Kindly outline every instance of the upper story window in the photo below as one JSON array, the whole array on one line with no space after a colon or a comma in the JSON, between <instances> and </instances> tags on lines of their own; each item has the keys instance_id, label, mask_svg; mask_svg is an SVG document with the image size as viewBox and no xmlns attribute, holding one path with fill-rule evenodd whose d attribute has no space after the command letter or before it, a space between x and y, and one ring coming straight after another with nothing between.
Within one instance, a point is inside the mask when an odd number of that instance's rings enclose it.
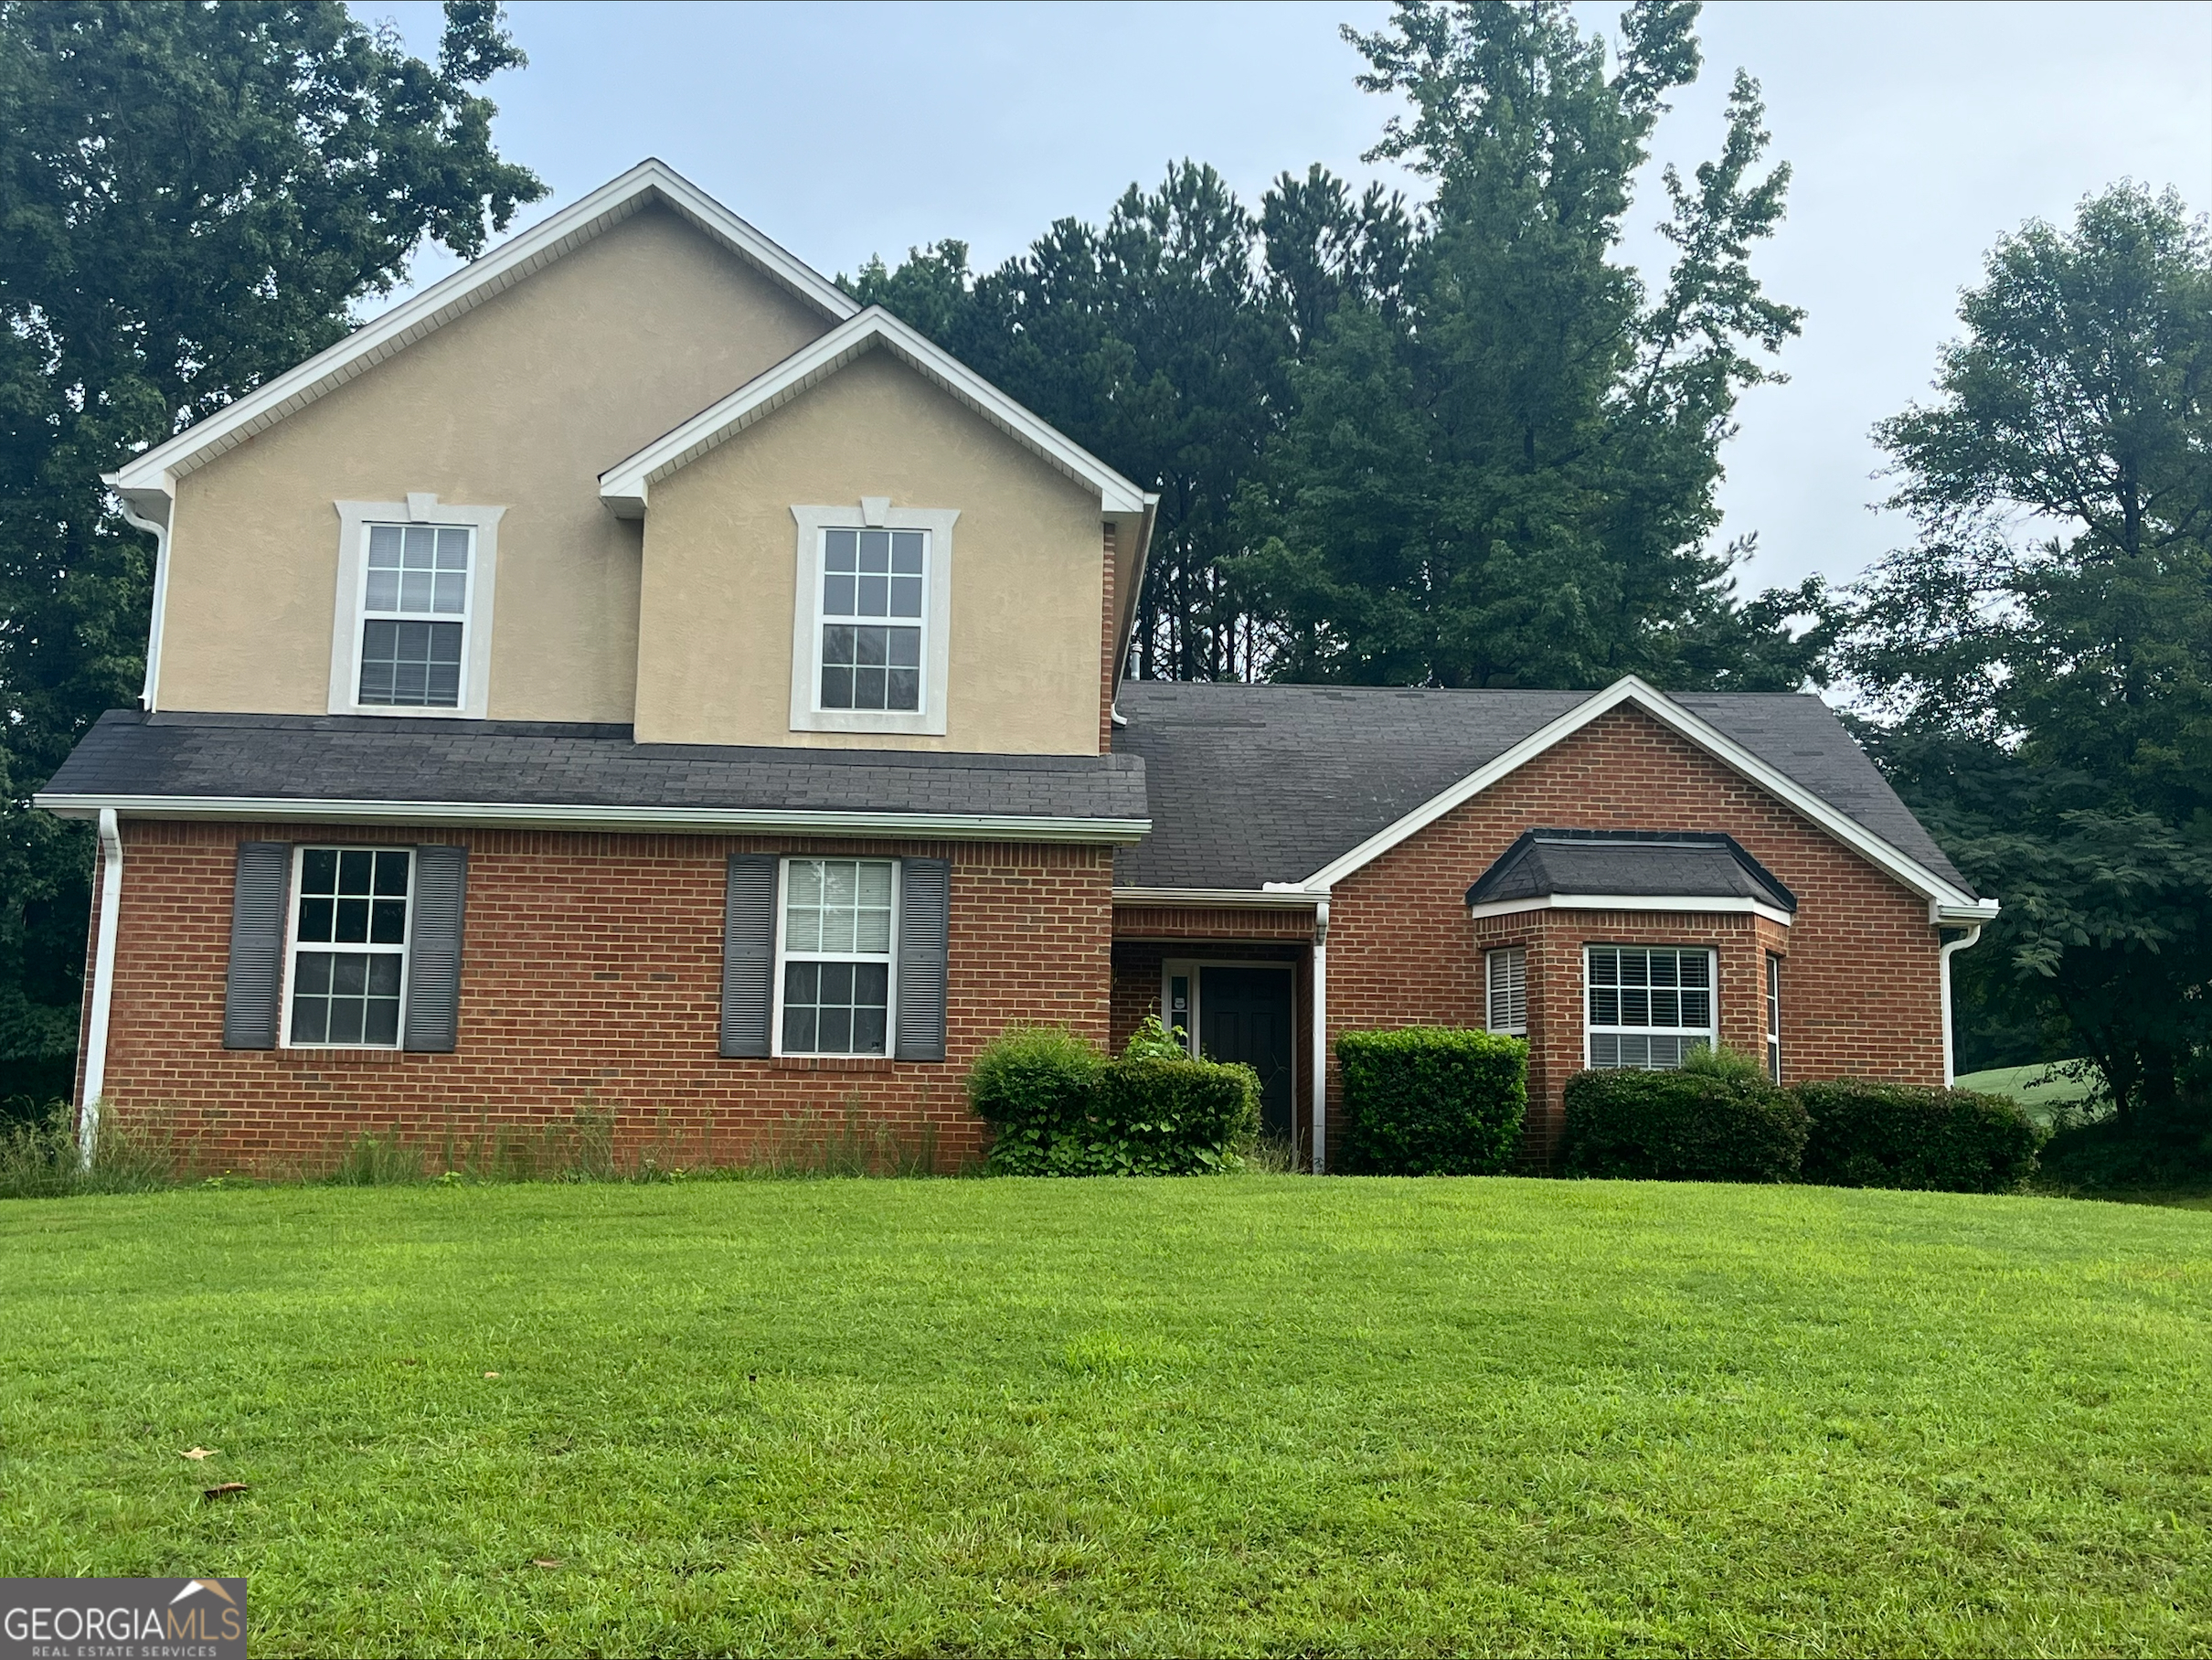
<instances>
[{"instance_id":1,"label":"upper story window","mask_svg":"<svg viewBox=\"0 0 2212 1660\"><path fill-rule=\"evenodd\" d=\"M1706 949L1592 946L1586 948L1588 1065L1593 1069L1674 1069L1692 1048L1714 1045L1716 1038L1713 953Z\"/></svg>"},{"instance_id":2,"label":"upper story window","mask_svg":"<svg viewBox=\"0 0 2212 1660\"><path fill-rule=\"evenodd\" d=\"M820 633L819 708L826 710L919 712L922 707L929 532L923 530L831 528L823 531Z\"/></svg>"},{"instance_id":3,"label":"upper story window","mask_svg":"<svg viewBox=\"0 0 2212 1660\"><path fill-rule=\"evenodd\" d=\"M412 892L412 852L407 848L306 847L297 848L289 978L287 1042L293 1046L398 1047L401 1037L401 1015Z\"/></svg>"},{"instance_id":4,"label":"upper story window","mask_svg":"<svg viewBox=\"0 0 2212 1660\"><path fill-rule=\"evenodd\" d=\"M368 544L362 614L358 704L455 708L461 707L473 533L468 527L374 524L367 527Z\"/></svg>"},{"instance_id":5,"label":"upper story window","mask_svg":"<svg viewBox=\"0 0 2212 1660\"><path fill-rule=\"evenodd\" d=\"M416 492L397 502L336 501L340 533L327 709L332 714L484 718L487 716L499 525L506 508L441 503L434 494Z\"/></svg>"},{"instance_id":6,"label":"upper story window","mask_svg":"<svg viewBox=\"0 0 2212 1660\"><path fill-rule=\"evenodd\" d=\"M793 505L797 553L789 725L792 731L941 737L947 734L954 527L961 516L958 509L899 505L887 497L864 497L850 505Z\"/></svg>"}]
</instances>

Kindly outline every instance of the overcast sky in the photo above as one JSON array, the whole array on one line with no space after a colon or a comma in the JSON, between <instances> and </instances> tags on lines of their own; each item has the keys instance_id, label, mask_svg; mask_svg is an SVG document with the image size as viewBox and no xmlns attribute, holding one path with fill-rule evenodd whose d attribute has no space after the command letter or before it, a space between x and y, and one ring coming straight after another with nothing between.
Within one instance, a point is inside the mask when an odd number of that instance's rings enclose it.
<instances>
[{"instance_id":1,"label":"overcast sky","mask_svg":"<svg viewBox=\"0 0 2212 1660\"><path fill-rule=\"evenodd\" d=\"M1387 9L1375 4L609 5L520 0L509 13L531 67L495 80L499 146L553 186L524 222L565 205L648 154L659 156L815 267L833 274L948 235L969 241L981 266L1021 250L1056 217L1099 218L1129 183L1154 184L1173 158L1212 162L1252 206L1275 174L1319 161L1353 178L1388 177L1419 196L1419 181L1359 162L1392 106L1352 85L1360 62L1337 26L1375 27ZM1781 359L1791 383L1748 396L1727 459L1725 537L1759 533L1748 588L1793 580L1812 569L1847 580L1909 531L1867 505L1883 493L1866 429L1923 392L1965 286L1994 239L2034 216L2065 221L2082 195L2124 176L2178 189L2195 213L2212 206L2212 4L1820 4L1718 0L1701 18L1707 70L1659 130L1656 158L1689 168L1717 147L1726 87L1739 65L1764 83L1776 155L1795 168L1787 224L1757 258L1769 293L1808 310L1804 334ZM393 20L414 50L434 52L441 16L430 0L356 0L357 16ZM1628 258L1652 258L1663 200L1652 178L1632 216ZM1584 6L1587 25L1610 28L1618 6ZM452 262L431 255L417 274L433 280Z\"/></svg>"}]
</instances>

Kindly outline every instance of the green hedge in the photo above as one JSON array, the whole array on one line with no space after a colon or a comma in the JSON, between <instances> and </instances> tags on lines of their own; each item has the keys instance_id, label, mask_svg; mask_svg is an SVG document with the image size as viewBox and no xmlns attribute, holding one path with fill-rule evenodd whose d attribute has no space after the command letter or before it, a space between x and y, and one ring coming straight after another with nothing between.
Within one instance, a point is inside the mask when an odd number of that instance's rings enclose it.
<instances>
[{"instance_id":1,"label":"green hedge","mask_svg":"<svg viewBox=\"0 0 2212 1660\"><path fill-rule=\"evenodd\" d=\"M1798 1178L1808 1133L1807 1110L1796 1098L1756 1078L1697 1071L1591 1070L1574 1075L1566 1084L1565 1170L1569 1176L1639 1179L1782 1182Z\"/></svg>"},{"instance_id":2,"label":"green hedge","mask_svg":"<svg viewBox=\"0 0 2212 1660\"><path fill-rule=\"evenodd\" d=\"M1526 1044L1522 1040L1480 1030L1417 1027L1343 1033L1335 1045L1341 1069L1345 1121L1335 1165L1348 1175L1494 1175L1510 1167L1518 1154L1526 1109Z\"/></svg>"},{"instance_id":3,"label":"green hedge","mask_svg":"<svg viewBox=\"0 0 2212 1660\"><path fill-rule=\"evenodd\" d=\"M1981 1192L2015 1191L2036 1172L2041 1134L2018 1104L2009 1098L1954 1089L1922 1088L1856 1080L1801 1083L1793 1091L1810 1113L1810 1130L1801 1179L1827 1186Z\"/></svg>"},{"instance_id":4,"label":"green hedge","mask_svg":"<svg viewBox=\"0 0 2212 1660\"><path fill-rule=\"evenodd\" d=\"M996 1174L1060 1176L1196 1174L1237 1169L1258 1140L1260 1085L1251 1068L1159 1057L1154 1044L1112 1062L1063 1029L1033 1027L1010 1030L986 1048L969 1076L970 1102L994 1132L988 1166Z\"/></svg>"}]
</instances>

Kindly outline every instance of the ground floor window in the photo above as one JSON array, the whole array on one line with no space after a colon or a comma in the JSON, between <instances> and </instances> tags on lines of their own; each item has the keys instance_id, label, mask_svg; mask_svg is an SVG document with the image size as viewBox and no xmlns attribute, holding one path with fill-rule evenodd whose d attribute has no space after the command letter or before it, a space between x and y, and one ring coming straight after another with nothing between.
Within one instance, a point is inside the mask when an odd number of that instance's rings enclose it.
<instances>
[{"instance_id":1,"label":"ground floor window","mask_svg":"<svg viewBox=\"0 0 2212 1660\"><path fill-rule=\"evenodd\" d=\"M1781 992L1781 957L1770 952L1765 958L1766 978L1766 1036L1768 1069L1771 1080L1777 1084L1781 1083L1781 1056L1780 1010Z\"/></svg>"},{"instance_id":2,"label":"ground floor window","mask_svg":"<svg viewBox=\"0 0 2212 1660\"><path fill-rule=\"evenodd\" d=\"M406 956L409 933L412 854L409 848L344 848L307 846L297 850L289 974L288 1042L296 1046L396 1047L400 1043Z\"/></svg>"},{"instance_id":3,"label":"ground floor window","mask_svg":"<svg viewBox=\"0 0 2212 1660\"><path fill-rule=\"evenodd\" d=\"M1713 959L1711 951L1694 948L1592 946L1586 950L1588 1065L1594 1069L1672 1069L1696 1047L1712 1047L1716 1038Z\"/></svg>"},{"instance_id":4,"label":"ground floor window","mask_svg":"<svg viewBox=\"0 0 2212 1660\"><path fill-rule=\"evenodd\" d=\"M1513 946L1490 951L1485 953L1488 1030L1516 1036L1526 1036L1526 947Z\"/></svg>"},{"instance_id":5,"label":"ground floor window","mask_svg":"<svg viewBox=\"0 0 2212 1660\"><path fill-rule=\"evenodd\" d=\"M778 971L780 1053L881 1056L888 1053L897 868L893 860L793 858L784 859Z\"/></svg>"}]
</instances>

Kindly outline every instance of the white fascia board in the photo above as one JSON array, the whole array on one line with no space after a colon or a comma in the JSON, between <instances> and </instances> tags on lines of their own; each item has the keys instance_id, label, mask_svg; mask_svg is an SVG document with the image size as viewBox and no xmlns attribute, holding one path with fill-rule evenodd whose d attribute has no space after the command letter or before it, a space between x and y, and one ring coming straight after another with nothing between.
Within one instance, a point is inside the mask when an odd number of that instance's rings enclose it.
<instances>
[{"instance_id":1,"label":"white fascia board","mask_svg":"<svg viewBox=\"0 0 2212 1660\"><path fill-rule=\"evenodd\" d=\"M554 828L629 833L857 835L941 839L1133 844L1151 833L1150 819L1100 819L1045 816L459 803L102 795L47 793L35 796L33 804L68 818L95 818L103 808L131 817L159 819Z\"/></svg>"},{"instance_id":2,"label":"white fascia board","mask_svg":"<svg viewBox=\"0 0 2212 1660\"><path fill-rule=\"evenodd\" d=\"M787 288L841 322L861 309L850 296L657 159L649 159L372 321L317 355L130 462L106 479L122 495L172 496L175 480L302 408L655 202L667 207Z\"/></svg>"},{"instance_id":3,"label":"white fascia board","mask_svg":"<svg viewBox=\"0 0 2212 1660\"><path fill-rule=\"evenodd\" d=\"M1219 908L1311 909L1325 896L1301 890L1255 890L1154 887L1115 887L1111 894L1113 904L1131 906L1190 906Z\"/></svg>"},{"instance_id":4,"label":"white fascia board","mask_svg":"<svg viewBox=\"0 0 2212 1660\"><path fill-rule=\"evenodd\" d=\"M1143 513L1147 504L1143 490L882 308L872 305L600 475L601 498L617 517L640 518L646 512L650 486L726 442L871 349L884 348L1077 482L1099 490L1101 513Z\"/></svg>"},{"instance_id":5,"label":"white fascia board","mask_svg":"<svg viewBox=\"0 0 2212 1660\"><path fill-rule=\"evenodd\" d=\"M1914 892L1947 909L1977 909L1992 905L1941 877L1842 813L1637 676L1629 675L1575 707L1308 878L1305 887L1331 887L1608 712L1631 702L1673 731L1780 801Z\"/></svg>"},{"instance_id":6,"label":"white fascia board","mask_svg":"<svg viewBox=\"0 0 2212 1660\"><path fill-rule=\"evenodd\" d=\"M1481 902L1468 907L1471 919L1509 916L1552 909L1566 910L1756 915L1786 928L1792 924L1792 912L1743 896L1655 896L1556 894L1518 899Z\"/></svg>"}]
</instances>

